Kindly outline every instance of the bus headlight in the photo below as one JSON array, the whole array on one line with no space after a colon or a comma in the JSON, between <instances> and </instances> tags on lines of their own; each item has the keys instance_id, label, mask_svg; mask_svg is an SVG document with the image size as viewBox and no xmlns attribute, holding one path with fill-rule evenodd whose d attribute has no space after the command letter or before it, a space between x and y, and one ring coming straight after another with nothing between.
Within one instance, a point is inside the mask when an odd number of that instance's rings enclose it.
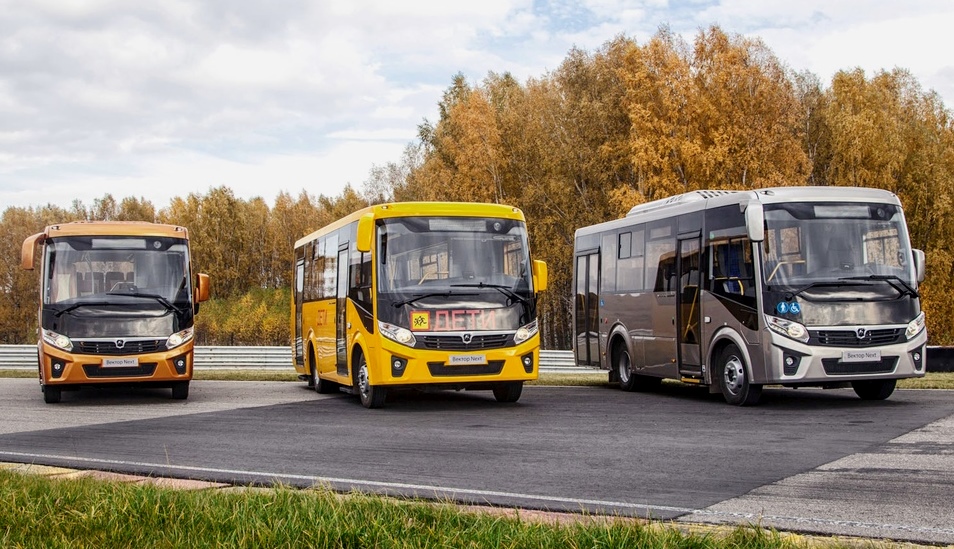
<instances>
[{"instance_id":1,"label":"bus headlight","mask_svg":"<svg viewBox=\"0 0 954 549\"><path fill-rule=\"evenodd\" d=\"M538 332L538 324L535 319L533 322L521 327L515 332L514 339L514 344L519 344L529 339Z\"/></svg>"},{"instance_id":2,"label":"bus headlight","mask_svg":"<svg viewBox=\"0 0 954 549\"><path fill-rule=\"evenodd\" d=\"M412 333L408 329L385 322L379 321L378 325L382 335L394 341L407 346L412 347L416 345L416 339Z\"/></svg>"},{"instance_id":3,"label":"bus headlight","mask_svg":"<svg viewBox=\"0 0 954 549\"><path fill-rule=\"evenodd\" d=\"M166 345L166 349L173 349L192 339L194 334L194 328L189 328L173 334L167 339Z\"/></svg>"},{"instance_id":4,"label":"bus headlight","mask_svg":"<svg viewBox=\"0 0 954 549\"><path fill-rule=\"evenodd\" d=\"M911 339L918 335L925 327L925 313L921 312L917 317L908 324L906 330L905 334L907 339Z\"/></svg>"},{"instance_id":5,"label":"bus headlight","mask_svg":"<svg viewBox=\"0 0 954 549\"><path fill-rule=\"evenodd\" d=\"M72 343L69 337L58 333L46 330L41 330L42 338L46 343L65 351L72 351Z\"/></svg>"},{"instance_id":6,"label":"bus headlight","mask_svg":"<svg viewBox=\"0 0 954 549\"><path fill-rule=\"evenodd\" d=\"M785 319L776 317L768 317L768 325L770 329L782 335L806 344L809 340L809 334L807 329L802 324Z\"/></svg>"}]
</instances>

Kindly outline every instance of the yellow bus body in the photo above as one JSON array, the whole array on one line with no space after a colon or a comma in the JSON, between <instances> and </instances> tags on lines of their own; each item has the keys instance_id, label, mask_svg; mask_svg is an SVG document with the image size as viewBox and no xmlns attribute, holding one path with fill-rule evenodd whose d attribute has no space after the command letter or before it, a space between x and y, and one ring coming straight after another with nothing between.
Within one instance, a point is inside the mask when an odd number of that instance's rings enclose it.
<instances>
[{"instance_id":1,"label":"yellow bus body","mask_svg":"<svg viewBox=\"0 0 954 549\"><path fill-rule=\"evenodd\" d=\"M480 356L495 371L482 373L460 366L450 366L451 355L467 355L468 351L435 350L409 347L384 336L378 326L382 306L378 297L379 271L377 246L371 245L366 252L371 258L371 329L358 319L362 312L351 297L344 302L347 327L343 343L339 338L337 322L338 296L307 300L301 299L301 281L295 281L299 290L292 292L291 333L300 338L300 349L293 344L294 366L301 379L320 384L329 381L349 391L356 386L356 362L363 357L366 361L371 385L379 387L451 388L466 389L491 389L503 383L521 383L538 378L540 338L538 331L521 343L478 351ZM344 231L353 239L360 239L365 228L355 225L403 217L426 218L460 218L509 220L524 226L524 215L518 208L495 204L418 202L377 205L360 210L298 240L295 244L297 261L296 277L304 277L302 249L337 231ZM531 261L534 292L545 289L547 281L546 264L539 261ZM343 367L339 355L339 342L346 345L347 367ZM392 365L396 359L404 362L397 376ZM360 248L368 243L358 243ZM355 246L351 243L352 254Z\"/></svg>"}]
</instances>

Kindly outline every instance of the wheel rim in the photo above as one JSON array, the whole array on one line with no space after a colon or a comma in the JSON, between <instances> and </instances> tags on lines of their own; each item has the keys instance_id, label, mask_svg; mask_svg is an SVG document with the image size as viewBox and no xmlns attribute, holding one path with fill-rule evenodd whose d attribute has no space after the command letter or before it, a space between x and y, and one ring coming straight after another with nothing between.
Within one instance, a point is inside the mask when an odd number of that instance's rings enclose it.
<instances>
[{"instance_id":1,"label":"wheel rim","mask_svg":"<svg viewBox=\"0 0 954 549\"><path fill-rule=\"evenodd\" d=\"M723 375L723 382L724 386L731 394L736 395L740 393L745 384L745 371L744 366L740 359L733 354L725 363Z\"/></svg>"},{"instance_id":2,"label":"wheel rim","mask_svg":"<svg viewBox=\"0 0 954 549\"><path fill-rule=\"evenodd\" d=\"M362 360L359 366L358 375L358 387L362 398L367 399L370 391L367 363Z\"/></svg>"},{"instance_id":3,"label":"wheel rim","mask_svg":"<svg viewBox=\"0 0 954 549\"><path fill-rule=\"evenodd\" d=\"M620 355L617 368L619 377L621 383L625 384L629 382L631 373L631 361L628 352L624 350Z\"/></svg>"}]
</instances>

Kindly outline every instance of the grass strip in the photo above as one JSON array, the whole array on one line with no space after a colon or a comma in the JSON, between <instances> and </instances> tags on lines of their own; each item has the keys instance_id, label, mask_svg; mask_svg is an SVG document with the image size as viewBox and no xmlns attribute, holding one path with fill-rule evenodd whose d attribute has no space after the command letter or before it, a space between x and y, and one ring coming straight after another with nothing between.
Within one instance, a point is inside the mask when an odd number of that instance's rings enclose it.
<instances>
[{"instance_id":1,"label":"grass strip","mask_svg":"<svg viewBox=\"0 0 954 549\"><path fill-rule=\"evenodd\" d=\"M733 547L757 549L820 546L803 538L753 526L695 531L661 523L649 523L632 519L574 520L556 523L461 510L451 505L398 500L355 494L344 496L322 489L300 490L279 487L273 490L177 490L146 484L133 484L89 479L61 480L0 470L0 546L12 548L43 547L55 548L146 547L239 547L512 548L714 548ZM835 541L826 541L822 546L836 547Z\"/></svg>"}]
</instances>

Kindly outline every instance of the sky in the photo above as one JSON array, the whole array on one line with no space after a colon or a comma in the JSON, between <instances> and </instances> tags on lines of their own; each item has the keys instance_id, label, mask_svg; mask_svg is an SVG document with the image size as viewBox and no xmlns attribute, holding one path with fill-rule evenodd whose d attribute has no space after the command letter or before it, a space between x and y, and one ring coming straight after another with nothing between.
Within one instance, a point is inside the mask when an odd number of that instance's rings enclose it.
<instances>
[{"instance_id":1,"label":"sky","mask_svg":"<svg viewBox=\"0 0 954 549\"><path fill-rule=\"evenodd\" d=\"M663 25L690 41L713 23L728 33L760 38L789 68L814 72L826 86L836 71L861 67L868 76L898 67L910 70L925 90L936 90L949 110L954 106L954 5L951 0L640 0L593 0L540 2L529 0L423 1L359 0L169 0L154 2L112 0L0 0L0 209L52 204L68 208L76 199L88 206L105 195L147 199L161 210L173 199L227 185L240 198L262 197L270 204L279 193L338 196L348 183L359 192L374 167L398 162L423 120L437 122L437 103L458 72L477 85L491 72L509 72L522 83L556 70L573 47L592 53L620 34L645 44Z\"/></svg>"}]
</instances>

